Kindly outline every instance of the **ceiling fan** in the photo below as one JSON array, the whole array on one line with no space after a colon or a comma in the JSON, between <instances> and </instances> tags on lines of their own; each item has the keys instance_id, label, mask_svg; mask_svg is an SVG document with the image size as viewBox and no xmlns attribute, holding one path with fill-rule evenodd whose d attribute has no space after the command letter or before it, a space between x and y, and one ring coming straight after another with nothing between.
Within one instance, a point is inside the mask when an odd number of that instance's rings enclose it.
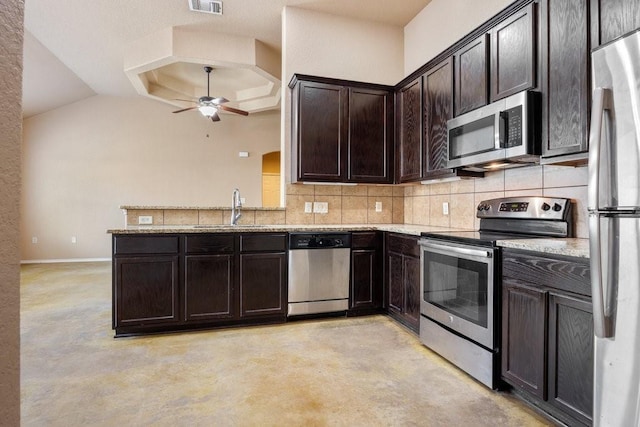
<instances>
[{"instance_id":1,"label":"ceiling fan","mask_svg":"<svg viewBox=\"0 0 640 427\"><path fill-rule=\"evenodd\" d=\"M180 101L197 102L198 105L174 111L172 113L179 113L190 110L197 109L205 116L215 122L221 120L218 114L218 110L222 110L246 116L250 113L245 111L224 105L223 104L230 101L223 97L211 97L209 93L210 89L210 75L213 68L209 66L205 66L204 69L207 74L207 95L199 98L198 101L188 100L182 100Z\"/></svg>"}]
</instances>

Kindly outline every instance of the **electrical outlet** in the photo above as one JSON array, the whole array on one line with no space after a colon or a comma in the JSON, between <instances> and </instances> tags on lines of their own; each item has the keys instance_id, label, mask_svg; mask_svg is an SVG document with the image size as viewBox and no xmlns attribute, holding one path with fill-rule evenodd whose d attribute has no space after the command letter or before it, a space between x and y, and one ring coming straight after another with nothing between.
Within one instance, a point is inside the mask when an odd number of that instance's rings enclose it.
<instances>
[{"instance_id":1,"label":"electrical outlet","mask_svg":"<svg viewBox=\"0 0 640 427\"><path fill-rule=\"evenodd\" d=\"M71 238L71 242L72 244L76 244L77 242L77 240L75 236L72 236Z\"/></svg>"},{"instance_id":2,"label":"electrical outlet","mask_svg":"<svg viewBox=\"0 0 640 427\"><path fill-rule=\"evenodd\" d=\"M444 215L449 215L449 203L447 202L443 202L442 207L443 216Z\"/></svg>"},{"instance_id":3,"label":"electrical outlet","mask_svg":"<svg viewBox=\"0 0 640 427\"><path fill-rule=\"evenodd\" d=\"M32 244L37 244L38 242L38 238L34 236L31 241L32 241Z\"/></svg>"},{"instance_id":4,"label":"electrical outlet","mask_svg":"<svg viewBox=\"0 0 640 427\"><path fill-rule=\"evenodd\" d=\"M151 216L138 216L138 224L143 225L148 225L153 224L153 217Z\"/></svg>"},{"instance_id":5,"label":"electrical outlet","mask_svg":"<svg viewBox=\"0 0 640 427\"><path fill-rule=\"evenodd\" d=\"M313 205L313 212L316 213L324 214L328 213L328 202L314 202Z\"/></svg>"},{"instance_id":6,"label":"electrical outlet","mask_svg":"<svg viewBox=\"0 0 640 427\"><path fill-rule=\"evenodd\" d=\"M240 201L243 206L246 202L246 199L243 197L242 198L241 196Z\"/></svg>"},{"instance_id":7,"label":"electrical outlet","mask_svg":"<svg viewBox=\"0 0 640 427\"><path fill-rule=\"evenodd\" d=\"M375 212L382 212L382 202L378 201L376 201L375 204Z\"/></svg>"},{"instance_id":8,"label":"electrical outlet","mask_svg":"<svg viewBox=\"0 0 640 427\"><path fill-rule=\"evenodd\" d=\"M307 213L312 213L313 209L313 205L312 202L305 202L304 207L304 212Z\"/></svg>"}]
</instances>

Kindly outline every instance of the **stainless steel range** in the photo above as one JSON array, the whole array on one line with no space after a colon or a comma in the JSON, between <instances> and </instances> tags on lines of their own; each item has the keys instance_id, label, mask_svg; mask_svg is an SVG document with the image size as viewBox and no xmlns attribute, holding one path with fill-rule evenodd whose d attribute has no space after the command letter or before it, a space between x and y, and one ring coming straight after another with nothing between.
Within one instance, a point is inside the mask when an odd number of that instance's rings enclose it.
<instances>
[{"instance_id":1,"label":"stainless steel range","mask_svg":"<svg viewBox=\"0 0 640 427\"><path fill-rule=\"evenodd\" d=\"M479 231L470 231L423 233L419 243L421 247L421 307L420 334L421 342L453 363L490 388L498 388L500 338L500 299L501 267L498 240L544 237L569 237L573 236L571 213L571 203L569 199L534 197L516 197L487 200L480 202L477 208L477 217L481 219Z\"/></svg>"}]
</instances>

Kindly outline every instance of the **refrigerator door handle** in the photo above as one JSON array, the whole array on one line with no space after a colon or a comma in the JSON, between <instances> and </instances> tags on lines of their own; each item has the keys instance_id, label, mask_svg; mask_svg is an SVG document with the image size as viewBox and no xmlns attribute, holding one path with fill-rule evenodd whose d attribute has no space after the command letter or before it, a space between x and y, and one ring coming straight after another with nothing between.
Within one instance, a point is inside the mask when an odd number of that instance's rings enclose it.
<instances>
[{"instance_id":1,"label":"refrigerator door handle","mask_svg":"<svg viewBox=\"0 0 640 427\"><path fill-rule=\"evenodd\" d=\"M589 147L588 168L589 172L588 183L588 194L587 205L589 210L595 210L599 209L599 192L600 170L601 137L605 110L611 109L612 98L611 89L598 87L594 89L592 99L593 99L589 139Z\"/></svg>"},{"instance_id":2,"label":"refrigerator door handle","mask_svg":"<svg viewBox=\"0 0 640 427\"><path fill-rule=\"evenodd\" d=\"M589 233L590 255L591 279L594 326L594 333L597 338L605 338L614 337L611 319L607 314L605 308L605 281L603 277L601 242L600 217L597 213L592 213L589 217Z\"/></svg>"}]
</instances>

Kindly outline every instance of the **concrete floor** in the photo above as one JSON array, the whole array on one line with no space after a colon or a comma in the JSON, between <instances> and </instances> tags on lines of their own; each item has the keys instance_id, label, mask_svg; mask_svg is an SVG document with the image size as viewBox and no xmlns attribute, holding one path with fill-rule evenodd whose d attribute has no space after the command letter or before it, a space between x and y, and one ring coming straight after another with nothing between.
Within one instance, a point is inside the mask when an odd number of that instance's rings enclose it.
<instances>
[{"instance_id":1,"label":"concrete floor","mask_svg":"<svg viewBox=\"0 0 640 427\"><path fill-rule=\"evenodd\" d=\"M293 322L281 325L114 339L111 327L111 263L106 263L24 265L22 269L21 302L21 346L22 424L26 426L281 426L535 426L552 424L509 395L490 391L421 345L418 338L385 316Z\"/></svg>"}]
</instances>

